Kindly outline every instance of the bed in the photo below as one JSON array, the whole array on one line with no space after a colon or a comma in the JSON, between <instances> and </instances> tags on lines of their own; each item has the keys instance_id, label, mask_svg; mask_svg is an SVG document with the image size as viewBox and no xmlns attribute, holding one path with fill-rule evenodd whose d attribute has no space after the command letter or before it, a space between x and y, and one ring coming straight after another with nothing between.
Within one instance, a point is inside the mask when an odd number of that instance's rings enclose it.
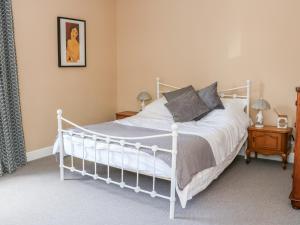
<instances>
[{"instance_id":1,"label":"bed","mask_svg":"<svg viewBox=\"0 0 300 225\"><path fill-rule=\"evenodd\" d=\"M161 97L162 87L169 89L178 89L177 87L163 83L157 77L156 84L157 100L151 103L142 111L134 116L108 123L96 124L82 127L62 117L62 110L57 110L58 128L58 137L54 145L53 153L60 153L60 178L64 180L64 169L104 181L109 184L115 184L123 188L129 188L137 192L142 192L148 194L152 197L160 197L170 201L170 218L174 219L176 193L183 208L185 208L188 200L206 188L213 180L217 178L234 159L239 152L246 146L247 134L247 128L250 122L249 113L250 80L246 85L225 90L219 93L225 108L224 110L215 110L200 120L174 124L172 116L164 106L166 100ZM156 186L157 178L170 181L170 196L156 193ZM152 191L146 190L139 186L139 178L141 174L152 177ZM124 171L136 172L136 185L126 184L124 180ZM110 167L121 169L121 180L113 180L110 175ZM100 176L97 170L98 163L107 166L106 176ZM94 162L94 172L87 172L84 166L87 161ZM83 160L81 169L75 168L74 163L74 157ZM64 156L71 156L71 165L65 165ZM75 127L71 129L63 129L63 122ZM191 154L197 155L195 162L191 162ZM203 146L200 155L199 146Z\"/></svg>"}]
</instances>

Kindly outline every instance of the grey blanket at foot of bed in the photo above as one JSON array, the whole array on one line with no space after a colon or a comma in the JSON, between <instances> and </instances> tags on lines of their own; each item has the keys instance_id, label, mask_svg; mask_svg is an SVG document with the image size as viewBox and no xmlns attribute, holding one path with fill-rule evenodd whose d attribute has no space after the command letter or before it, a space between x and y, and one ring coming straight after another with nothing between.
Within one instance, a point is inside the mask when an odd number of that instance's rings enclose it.
<instances>
[{"instance_id":1,"label":"grey blanket at foot of bed","mask_svg":"<svg viewBox=\"0 0 300 225\"><path fill-rule=\"evenodd\" d=\"M210 145L205 139L199 136L179 133L178 136L178 146L176 170L176 174L178 187L182 190L192 179L194 175L201 171L216 165L215 159ZM87 129L104 134L113 136L130 137L138 137L171 133L166 131L124 125L114 122L108 122L84 127ZM138 142L144 145L150 146L155 145L161 148L172 149L172 136L164 137L136 140L131 140L126 142L134 143ZM160 151L156 151L156 156L171 167L171 155L172 154ZM153 155L152 150L142 148L139 150L148 154Z\"/></svg>"}]
</instances>

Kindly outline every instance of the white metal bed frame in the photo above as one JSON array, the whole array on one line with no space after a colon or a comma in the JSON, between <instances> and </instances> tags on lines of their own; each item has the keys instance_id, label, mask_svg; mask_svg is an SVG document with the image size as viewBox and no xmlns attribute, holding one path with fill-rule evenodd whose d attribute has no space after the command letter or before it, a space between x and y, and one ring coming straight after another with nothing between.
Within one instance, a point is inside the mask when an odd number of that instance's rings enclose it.
<instances>
[{"instance_id":1,"label":"white metal bed frame","mask_svg":"<svg viewBox=\"0 0 300 225\"><path fill-rule=\"evenodd\" d=\"M174 123L172 126L172 131L166 134L138 137L126 137L112 136L92 131L78 125L68 120L62 116L62 111L60 108L57 112L58 131L60 171L60 179L64 181L64 170L66 169L72 172L76 172L84 176L89 176L96 180L100 180L104 181L108 184L114 184L119 186L122 188L128 188L133 190L137 193L140 192L148 194L152 197L159 197L170 201L170 219L174 219L176 194L176 166L178 126ZM161 151L170 153L172 158L171 169L171 178L159 178L162 179L169 180L171 184L170 187L170 196L157 193L155 187L156 179L157 177L155 173L156 167L156 151ZM152 191L145 190L139 186L139 175L141 174L139 170L139 157L141 148L152 150L153 156L153 174L144 174L152 177ZM129 146L134 149L137 157L136 182L135 186L130 185L125 183L124 178L124 171L128 170L123 166L124 161L124 146ZM109 158L111 150L110 147L111 144L121 145L122 162L121 171L121 181L119 182L110 178L110 167L111 167ZM249 116L250 86L250 81L247 79L247 85L225 90L220 92L221 97L237 98L246 99L247 101L247 113ZM88 138L94 141L94 173L90 173L85 170L85 152L84 139ZM106 176L100 176L97 170L97 151L104 151L96 148L98 142L105 143L107 146L105 150L107 153L107 167ZM144 139L149 139L163 137L168 137L166 136L172 137L172 149L165 149L155 145L151 146L143 145L137 141ZM82 140L82 149L83 153L82 162L82 170L75 168L74 163L74 154L73 156L74 148L73 137L80 137ZM64 165L64 134L71 136L71 166ZM156 90L157 98L159 98L161 93L160 88L162 86L173 89L179 89L177 87L160 82L160 78L156 78ZM82 132L75 132L71 130L63 129L63 122L79 129ZM225 93L242 89L246 89L246 95L226 94Z\"/></svg>"}]
</instances>

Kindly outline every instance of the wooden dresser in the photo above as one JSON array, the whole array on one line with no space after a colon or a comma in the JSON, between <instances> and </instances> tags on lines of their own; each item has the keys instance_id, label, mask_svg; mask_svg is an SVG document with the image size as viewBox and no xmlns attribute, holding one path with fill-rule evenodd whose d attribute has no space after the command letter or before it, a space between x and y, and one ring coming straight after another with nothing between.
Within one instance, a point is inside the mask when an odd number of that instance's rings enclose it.
<instances>
[{"instance_id":1,"label":"wooden dresser","mask_svg":"<svg viewBox=\"0 0 300 225\"><path fill-rule=\"evenodd\" d=\"M295 208L300 209L300 87L298 87L297 89L296 87L297 94L297 98L296 105L297 109L296 114L296 139L294 153L295 151L294 159L293 178L293 182L292 191L290 195L291 205L292 203L293 208Z\"/></svg>"}]
</instances>

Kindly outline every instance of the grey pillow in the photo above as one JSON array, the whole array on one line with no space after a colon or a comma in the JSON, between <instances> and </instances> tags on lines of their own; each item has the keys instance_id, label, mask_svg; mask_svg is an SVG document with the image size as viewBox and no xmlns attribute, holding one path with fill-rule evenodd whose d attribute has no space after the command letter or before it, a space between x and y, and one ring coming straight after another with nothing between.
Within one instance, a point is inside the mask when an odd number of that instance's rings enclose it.
<instances>
[{"instance_id":1,"label":"grey pillow","mask_svg":"<svg viewBox=\"0 0 300 225\"><path fill-rule=\"evenodd\" d=\"M170 92L163 93L163 95L166 99L168 102L177 97L189 91L195 91L195 90L192 85L190 85L188 86L183 88Z\"/></svg>"},{"instance_id":2,"label":"grey pillow","mask_svg":"<svg viewBox=\"0 0 300 225\"><path fill-rule=\"evenodd\" d=\"M209 108L207 106L198 95L196 91L192 88L192 89L188 90L169 101L165 105L173 116L175 122L187 122L199 117L200 117L208 112L209 112Z\"/></svg>"},{"instance_id":3,"label":"grey pillow","mask_svg":"<svg viewBox=\"0 0 300 225\"><path fill-rule=\"evenodd\" d=\"M198 94L203 101L204 101L211 111L215 109L224 109L223 103L222 102L218 94L217 89L217 82L212 83L214 84L209 85L209 86L199 90L198 93Z\"/></svg>"}]
</instances>

